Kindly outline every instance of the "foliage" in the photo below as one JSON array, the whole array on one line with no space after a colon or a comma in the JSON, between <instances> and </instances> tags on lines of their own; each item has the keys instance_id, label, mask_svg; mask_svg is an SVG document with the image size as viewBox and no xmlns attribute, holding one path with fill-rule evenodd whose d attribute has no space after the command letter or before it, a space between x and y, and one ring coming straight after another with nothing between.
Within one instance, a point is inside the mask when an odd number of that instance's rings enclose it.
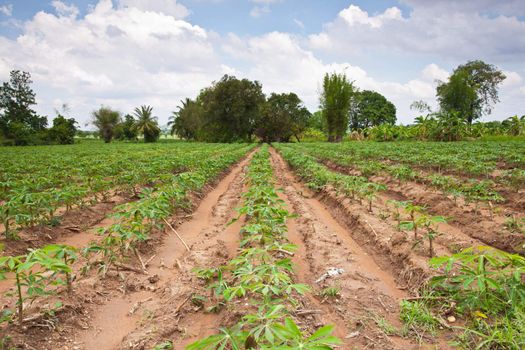
<instances>
[{"instance_id":1,"label":"foliage","mask_svg":"<svg viewBox=\"0 0 525 350\"><path fill-rule=\"evenodd\" d=\"M346 133L348 126L348 119L351 96L356 92L352 82L349 82L345 74L339 74L335 73L329 74L327 73L323 80L323 90L320 97L320 105L327 128L328 141L333 142L340 142Z\"/></svg>"},{"instance_id":2,"label":"foliage","mask_svg":"<svg viewBox=\"0 0 525 350\"><path fill-rule=\"evenodd\" d=\"M74 144L74 137L77 131L76 125L75 127L76 122L74 118L66 118L59 114L53 121L53 126L48 130L48 134L50 139L52 143L61 144Z\"/></svg>"},{"instance_id":3,"label":"foliage","mask_svg":"<svg viewBox=\"0 0 525 350\"><path fill-rule=\"evenodd\" d=\"M115 130L121 121L120 113L116 111L112 110L108 107L102 107L97 110L92 112L92 122L98 130L101 137L107 143L111 142L115 134Z\"/></svg>"},{"instance_id":4,"label":"foliage","mask_svg":"<svg viewBox=\"0 0 525 350\"><path fill-rule=\"evenodd\" d=\"M525 274L525 258L516 254L511 254L488 247L480 247L468 248L456 254L432 258L430 263L433 268L439 269L439 273L430 280L427 287L428 292L420 301L426 306L437 308L449 308L452 304L454 312L466 318L467 322L463 329L464 333L458 337L458 343L466 348L487 349L522 349L525 344L523 333L525 329L525 310L523 306L525 302L525 284L523 278Z\"/></svg>"},{"instance_id":5,"label":"foliage","mask_svg":"<svg viewBox=\"0 0 525 350\"><path fill-rule=\"evenodd\" d=\"M152 116L152 112L153 108L150 106L143 105L134 109L134 113L137 119L134 124L134 128L138 133L143 135L145 142L155 142L158 140L161 131L158 125L157 118Z\"/></svg>"},{"instance_id":6,"label":"foliage","mask_svg":"<svg viewBox=\"0 0 525 350\"><path fill-rule=\"evenodd\" d=\"M349 117L349 125L351 130L355 130L362 129L384 124L394 125L396 121L396 107L382 95L378 92L367 90L358 91L353 94Z\"/></svg>"},{"instance_id":7,"label":"foliage","mask_svg":"<svg viewBox=\"0 0 525 350\"><path fill-rule=\"evenodd\" d=\"M437 88L437 96L442 110L449 112L454 111L458 113L468 124L472 124L472 121L481 117L482 113L490 114L494 104L499 101L498 94L498 85L505 79L505 75L493 65L484 62L480 60L470 61L463 65L458 66L451 75L448 82L441 82Z\"/></svg>"},{"instance_id":8,"label":"foliage","mask_svg":"<svg viewBox=\"0 0 525 350\"><path fill-rule=\"evenodd\" d=\"M284 94L278 94L272 93L263 106L260 119L257 123L256 135L265 142L288 142L292 136L299 140L302 133L305 131L310 115L309 111L303 106L301 101L297 95L293 93Z\"/></svg>"},{"instance_id":9,"label":"foliage","mask_svg":"<svg viewBox=\"0 0 525 350\"><path fill-rule=\"evenodd\" d=\"M190 140L199 140L203 139L203 116L202 103L187 98L183 101L181 101L182 105L178 107L178 111L173 112L167 125L171 127L171 134L179 136L181 139Z\"/></svg>"},{"instance_id":10,"label":"foliage","mask_svg":"<svg viewBox=\"0 0 525 350\"><path fill-rule=\"evenodd\" d=\"M126 114L123 120L117 127L115 131L115 138L119 140L123 140L136 141L138 138L138 131L135 126L136 122L135 118L131 114Z\"/></svg>"},{"instance_id":11,"label":"foliage","mask_svg":"<svg viewBox=\"0 0 525 350\"><path fill-rule=\"evenodd\" d=\"M30 86L32 82L30 73L17 70L10 71L10 80L3 83L0 87L0 133L6 141L3 141L15 145L23 145L45 143L45 129L47 125L47 118L38 116L31 106L36 104L35 94Z\"/></svg>"},{"instance_id":12,"label":"foliage","mask_svg":"<svg viewBox=\"0 0 525 350\"><path fill-rule=\"evenodd\" d=\"M19 256L4 256L0 257L0 279L6 279L6 273L13 273L15 276L18 317L19 324L23 323L24 301L33 299L54 293L50 286L63 284L67 284L69 290L71 287L71 280L70 276L71 270L70 265L76 258L74 252L74 248L62 245L51 245L38 249L31 249L28 254ZM60 278L61 273L67 277L65 281Z\"/></svg>"}]
</instances>

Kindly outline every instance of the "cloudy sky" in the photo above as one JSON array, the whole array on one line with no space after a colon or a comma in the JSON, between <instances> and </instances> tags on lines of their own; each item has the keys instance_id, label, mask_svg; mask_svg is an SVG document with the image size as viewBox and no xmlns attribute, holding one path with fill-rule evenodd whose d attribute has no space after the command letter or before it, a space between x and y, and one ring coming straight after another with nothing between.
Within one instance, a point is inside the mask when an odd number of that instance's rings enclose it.
<instances>
[{"instance_id":1,"label":"cloudy sky","mask_svg":"<svg viewBox=\"0 0 525 350\"><path fill-rule=\"evenodd\" d=\"M163 125L184 97L195 97L201 89L226 73L261 81L265 92L296 92L312 112L317 109L321 78L327 72L344 72L359 88L379 91L397 105L399 123L411 122L415 114L408 108L413 100L423 100L435 106L435 80L444 80L456 66L472 59L482 59L499 67L508 76L500 90L501 101L490 116L485 116L483 120L504 119L514 114L525 115L525 0L519 0L346 0L55 0L0 0L0 81L8 80L9 70L18 69L31 72L38 103L37 112L51 116L64 102L69 105L71 115L84 125L90 118L90 112L102 105L114 107L125 113L142 104L151 104Z\"/></svg>"}]
</instances>

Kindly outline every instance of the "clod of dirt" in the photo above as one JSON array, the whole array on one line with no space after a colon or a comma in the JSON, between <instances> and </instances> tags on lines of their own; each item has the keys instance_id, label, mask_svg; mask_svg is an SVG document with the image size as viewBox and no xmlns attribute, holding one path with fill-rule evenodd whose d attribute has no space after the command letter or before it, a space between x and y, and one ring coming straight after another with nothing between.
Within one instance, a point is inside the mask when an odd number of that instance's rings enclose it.
<instances>
[{"instance_id":1,"label":"clod of dirt","mask_svg":"<svg viewBox=\"0 0 525 350\"><path fill-rule=\"evenodd\" d=\"M156 273L155 275L148 277L148 281L153 284L158 282L159 281L159 277Z\"/></svg>"}]
</instances>

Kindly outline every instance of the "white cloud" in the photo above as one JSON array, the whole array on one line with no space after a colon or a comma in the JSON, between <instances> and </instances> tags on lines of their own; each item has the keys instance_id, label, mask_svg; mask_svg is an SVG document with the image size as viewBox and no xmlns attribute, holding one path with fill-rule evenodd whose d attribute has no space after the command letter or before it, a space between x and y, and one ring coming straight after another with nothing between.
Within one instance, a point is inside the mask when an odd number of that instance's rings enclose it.
<instances>
[{"instance_id":1,"label":"white cloud","mask_svg":"<svg viewBox=\"0 0 525 350\"><path fill-rule=\"evenodd\" d=\"M139 10L156 12L172 16L179 19L184 18L189 14L189 10L183 5L179 3L175 0L118 0L119 6L124 8L129 7L133 7L139 9Z\"/></svg>"},{"instance_id":2,"label":"white cloud","mask_svg":"<svg viewBox=\"0 0 525 350\"><path fill-rule=\"evenodd\" d=\"M349 26L360 25L367 25L373 28L378 28L382 27L383 23L390 20L402 20L401 10L396 7L392 7L385 10L385 12L379 15L375 16L369 16L368 13L362 10L358 6L350 5L349 7L341 11L339 15Z\"/></svg>"},{"instance_id":3,"label":"white cloud","mask_svg":"<svg viewBox=\"0 0 525 350\"><path fill-rule=\"evenodd\" d=\"M78 16L79 12L78 8L74 5L68 5L61 1L55 0L56 1L52 1L52 5L55 9L58 15L60 16L76 18Z\"/></svg>"},{"instance_id":4,"label":"white cloud","mask_svg":"<svg viewBox=\"0 0 525 350\"><path fill-rule=\"evenodd\" d=\"M5 5L1 5L0 8L0 13L4 15L9 17L12 16L13 6L12 4L7 4Z\"/></svg>"},{"instance_id":5,"label":"white cloud","mask_svg":"<svg viewBox=\"0 0 525 350\"><path fill-rule=\"evenodd\" d=\"M400 53L409 53L413 55L430 55L446 60L466 60L476 58L484 58L490 60L504 60L516 62L525 61L525 21L520 21L517 17L500 15L489 16L472 8L473 1L450 2L438 1L442 6L433 5L429 0L410 0L406 2L414 6L405 18L397 7L392 7L377 15L371 15L357 6L352 5L340 11L336 19L326 25L321 33L310 37L311 45L314 49L318 47L318 36L323 33L328 37L334 50L340 51L340 56L352 57L363 52ZM446 3L459 3L459 5L446 5Z\"/></svg>"},{"instance_id":6,"label":"white cloud","mask_svg":"<svg viewBox=\"0 0 525 350\"><path fill-rule=\"evenodd\" d=\"M270 5L271 4L277 3L283 1L281 0L249 0L253 3L258 4L252 8L250 12L250 16L256 18L260 17L271 12Z\"/></svg>"},{"instance_id":7,"label":"white cloud","mask_svg":"<svg viewBox=\"0 0 525 350\"><path fill-rule=\"evenodd\" d=\"M256 18L261 16L270 12L270 10L269 6L255 6L251 9L250 14L250 16Z\"/></svg>"},{"instance_id":8,"label":"white cloud","mask_svg":"<svg viewBox=\"0 0 525 350\"><path fill-rule=\"evenodd\" d=\"M441 68L437 65L433 63L428 65L423 69L422 73L422 77L424 80L432 82L436 80L442 81L446 81L448 78L450 74L445 70Z\"/></svg>"},{"instance_id":9,"label":"white cloud","mask_svg":"<svg viewBox=\"0 0 525 350\"><path fill-rule=\"evenodd\" d=\"M512 71L505 71L502 73L504 73L506 77L502 84L503 87L511 87L519 85L522 81L522 78L519 73Z\"/></svg>"}]
</instances>

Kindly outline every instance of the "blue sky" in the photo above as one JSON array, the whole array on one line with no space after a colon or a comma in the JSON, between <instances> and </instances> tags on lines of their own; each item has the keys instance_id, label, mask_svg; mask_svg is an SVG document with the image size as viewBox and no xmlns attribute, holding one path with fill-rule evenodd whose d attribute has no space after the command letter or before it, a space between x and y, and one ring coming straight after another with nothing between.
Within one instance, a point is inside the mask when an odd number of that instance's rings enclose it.
<instances>
[{"instance_id":1,"label":"blue sky","mask_svg":"<svg viewBox=\"0 0 525 350\"><path fill-rule=\"evenodd\" d=\"M312 111L317 108L320 82L325 72L344 71L359 88L380 91L397 106L399 123L410 123L415 115L408 107L413 100L424 100L435 106L435 80L445 80L455 67L471 59L482 59L497 66L508 75L500 91L501 101L485 120L502 119L515 114L525 114L525 12L525 3L521 0L405 0L353 1L331 0L303 1L293 0L64 0L0 0L0 80L5 81L13 68L31 71L38 100L37 112L50 116L64 103L68 104L71 115L84 124L89 121L90 112L102 105L114 107L126 113L139 104L151 104L163 124L184 97L195 97L199 90L226 73L261 81L266 93L295 91Z\"/></svg>"}]
</instances>

